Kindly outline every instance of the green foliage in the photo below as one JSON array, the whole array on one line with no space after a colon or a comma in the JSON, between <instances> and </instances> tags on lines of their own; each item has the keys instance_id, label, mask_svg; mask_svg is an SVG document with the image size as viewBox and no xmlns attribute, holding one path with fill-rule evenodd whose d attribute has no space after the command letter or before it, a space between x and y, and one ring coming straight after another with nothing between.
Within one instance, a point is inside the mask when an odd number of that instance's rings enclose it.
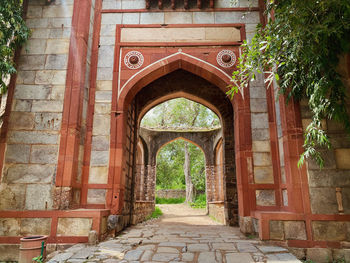
<instances>
[{"instance_id":1,"label":"green foliage","mask_svg":"<svg viewBox=\"0 0 350 263\"><path fill-rule=\"evenodd\" d=\"M185 178L183 166L184 164L184 140L179 139L164 146L159 152L157 156L157 175L156 179L157 189L185 189ZM197 190L205 190L205 159L202 150L195 146L196 145L189 144L189 149L191 161L191 172L192 180L194 185Z\"/></svg>"},{"instance_id":2,"label":"green foliage","mask_svg":"<svg viewBox=\"0 0 350 263\"><path fill-rule=\"evenodd\" d=\"M220 121L217 115L209 109L204 106L200 104L184 98L177 98L165 102L155 107L145 114L141 122L141 127L158 128L195 128L208 128L219 127Z\"/></svg>"},{"instance_id":3,"label":"green foliage","mask_svg":"<svg viewBox=\"0 0 350 263\"><path fill-rule=\"evenodd\" d=\"M34 259L31 259L35 262L41 263L44 262L43 256L41 255L37 257L32 258Z\"/></svg>"},{"instance_id":4,"label":"green foliage","mask_svg":"<svg viewBox=\"0 0 350 263\"><path fill-rule=\"evenodd\" d=\"M155 219L160 217L163 213L160 208L156 206L154 212L153 210L152 214L146 217L146 220Z\"/></svg>"},{"instance_id":5,"label":"green foliage","mask_svg":"<svg viewBox=\"0 0 350 263\"><path fill-rule=\"evenodd\" d=\"M24 44L29 37L30 31L27 27L22 17L22 1L16 0L7 0L5 1L0 1L0 93L3 94L7 89L7 85L6 81L10 75L16 73L15 66L13 60L15 50Z\"/></svg>"},{"instance_id":6,"label":"green foliage","mask_svg":"<svg viewBox=\"0 0 350 263\"><path fill-rule=\"evenodd\" d=\"M185 197L175 198L164 198L156 197L156 204L177 204L184 203L185 201Z\"/></svg>"},{"instance_id":7,"label":"green foliage","mask_svg":"<svg viewBox=\"0 0 350 263\"><path fill-rule=\"evenodd\" d=\"M199 194L201 195L197 195L194 202L193 202L189 205L193 208L206 208L206 194Z\"/></svg>"},{"instance_id":8,"label":"green foliage","mask_svg":"<svg viewBox=\"0 0 350 263\"><path fill-rule=\"evenodd\" d=\"M346 107L346 93L344 84L338 71L339 57L350 51L350 0L314 0L306 1L294 0L272 1L267 2L267 12L274 11L274 20L270 19L265 27L259 25L256 33L250 43L244 42L242 54L239 60L238 69L232 76L233 84L229 92L231 96L247 87L250 80L255 80L256 72L267 74L266 82L270 86L275 80L279 87L279 92L289 99L292 97L297 100L304 98L308 100L308 104L312 115L312 121L306 130L304 147L305 151L300 158L299 165L304 164L305 158L313 157L322 168L323 160L318 150L321 147L329 148L331 145L328 137L321 124L322 119L331 119L341 122L348 133L350 132L350 123Z\"/></svg>"}]
</instances>

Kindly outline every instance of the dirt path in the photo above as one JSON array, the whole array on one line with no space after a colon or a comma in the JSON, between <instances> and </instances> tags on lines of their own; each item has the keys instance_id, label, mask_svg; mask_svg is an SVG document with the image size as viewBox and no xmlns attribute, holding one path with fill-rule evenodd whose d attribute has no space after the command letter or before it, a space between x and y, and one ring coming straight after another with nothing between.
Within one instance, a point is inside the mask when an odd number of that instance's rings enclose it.
<instances>
[{"instance_id":1,"label":"dirt path","mask_svg":"<svg viewBox=\"0 0 350 263\"><path fill-rule=\"evenodd\" d=\"M159 224L175 224L198 225L221 225L221 224L213 220L208 216L206 214L206 209L194 209L189 206L185 204L174 204L172 205L156 205L161 209L163 213L162 218L161 216Z\"/></svg>"}]
</instances>

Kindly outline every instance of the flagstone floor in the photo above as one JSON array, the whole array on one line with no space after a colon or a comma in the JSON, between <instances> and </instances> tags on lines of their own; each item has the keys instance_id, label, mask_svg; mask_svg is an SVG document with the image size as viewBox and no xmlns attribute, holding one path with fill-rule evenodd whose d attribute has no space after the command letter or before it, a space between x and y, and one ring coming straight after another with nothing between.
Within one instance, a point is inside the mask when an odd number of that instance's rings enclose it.
<instances>
[{"instance_id":1,"label":"flagstone floor","mask_svg":"<svg viewBox=\"0 0 350 263\"><path fill-rule=\"evenodd\" d=\"M69 262L73 263L92 262L112 263L117 262L129 263L144 262L172 262L177 263L184 262L217 263L223 262L228 263L266 262L270 263L285 262L291 263L300 262L296 257L289 253L287 249L281 247L268 245L256 239L249 239L239 232L238 228L225 226L221 225L205 215L205 211L198 209L193 209L183 204L177 205L159 205L164 214L159 220L152 220L129 228L122 232L118 237L104 241L95 246L89 246L82 244L78 244L66 250L56 254L49 262L54 263Z\"/></svg>"}]
</instances>

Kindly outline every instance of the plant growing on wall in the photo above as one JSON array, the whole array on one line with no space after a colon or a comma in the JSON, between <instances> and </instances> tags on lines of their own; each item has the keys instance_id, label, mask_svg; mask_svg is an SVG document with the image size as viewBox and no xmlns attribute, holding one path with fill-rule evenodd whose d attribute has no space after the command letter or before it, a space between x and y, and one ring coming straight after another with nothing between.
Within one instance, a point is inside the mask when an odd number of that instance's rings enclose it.
<instances>
[{"instance_id":1,"label":"plant growing on wall","mask_svg":"<svg viewBox=\"0 0 350 263\"><path fill-rule=\"evenodd\" d=\"M0 1L0 93L2 94L7 91L8 79L10 75L16 73L15 65L13 59L15 50L23 45L28 38L30 31L26 25L24 20L22 16L23 10L22 1L16 0L8 0L4 1Z\"/></svg>"},{"instance_id":2,"label":"plant growing on wall","mask_svg":"<svg viewBox=\"0 0 350 263\"><path fill-rule=\"evenodd\" d=\"M304 153L300 156L299 165L303 164L306 158L313 157L322 168L323 160L319 151L320 147L330 148L331 144L326 132L322 126L322 119L336 120L342 123L346 131L350 134L350 123L346 105L346 88L337 69L340 57L349 52L350 48L350 0L311 0L307 1L293 0L274 1L269 0L267 4L267 14L273 14L273 19L269 18L266 26L259 25L253 39L248 43L244 43L238 65L238 70L234 72L232 78L233 84L229 92L231 96L247 87L250 80L254 80L256 73L264 73L268 76L265 80L269 87L275 80L279 88L279 92L289 99L292 97L297 100L307 99L309 108L312 114L312 120L306 129L304 147Z\"/></svg>"}]
</instances>

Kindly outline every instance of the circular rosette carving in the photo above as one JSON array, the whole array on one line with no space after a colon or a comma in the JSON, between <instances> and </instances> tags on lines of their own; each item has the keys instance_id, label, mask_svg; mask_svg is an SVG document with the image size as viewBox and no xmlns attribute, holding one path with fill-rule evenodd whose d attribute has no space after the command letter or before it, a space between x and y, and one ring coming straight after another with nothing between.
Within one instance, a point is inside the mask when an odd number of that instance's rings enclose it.
<instances>
[{"instance_id":1,"label":"circular rosette carving","mask_svg":"<svg viewBox=\"0 0 350 263\"><path fill-rule=\"evenodd\" d=\"M124 58L124 62L127 67L131 69L137 69L141 67L143 65L144 59L143 55L140 52L136 51L131 51L127 53Z\"/></svg>"},{"instance_id":2,"label":"circular rosette carving","mask_svg":"<svg viewBox=\"0 0 350 263\"><path fill-rule=\"evenodd\" d=\"M219 52L217 56L217 62L221 67L228 68L232 67L236 62L236 56L233 51L229 50L223 50Z\"/></svg>"}]
</instances>

